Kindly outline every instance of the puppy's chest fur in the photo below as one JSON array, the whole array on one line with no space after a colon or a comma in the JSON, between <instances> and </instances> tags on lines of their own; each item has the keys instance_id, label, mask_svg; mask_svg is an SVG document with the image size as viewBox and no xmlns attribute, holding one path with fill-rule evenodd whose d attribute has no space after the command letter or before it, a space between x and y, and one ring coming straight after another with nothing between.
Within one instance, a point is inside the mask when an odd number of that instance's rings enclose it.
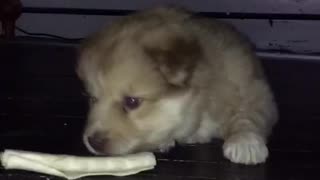
<instances>
[{"instance_id":1,"label":"puppy's chest fur","mask_svg":"<svg viewBox=\"0 0 320 180\"><path fill-rule=\"evenodd\" d=\"M216 118L218 118L212 110L210 110L210 106L208 106L210 99L205 98L200 96L203 94L199 94L196 96L191 96L189 101L187 102L186 107L181 116L182 125L176 132L175 136L176 140L180 143L205 143L210 142L211 138L220 138L222 134L220 130L221 122Z\"/></svg>"}]
</instances>

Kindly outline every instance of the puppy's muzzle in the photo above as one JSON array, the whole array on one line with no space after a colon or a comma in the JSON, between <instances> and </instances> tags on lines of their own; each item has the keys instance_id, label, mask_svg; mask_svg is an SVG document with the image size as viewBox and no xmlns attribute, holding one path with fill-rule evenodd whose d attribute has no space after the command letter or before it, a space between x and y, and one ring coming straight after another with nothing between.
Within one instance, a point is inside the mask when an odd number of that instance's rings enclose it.
<instances>
[{"instance_id":1,"label":"puppy's muzzle","mask_svg":"<svg viewBox=\"0 0 320 180\"><path fill-rule=\"evenodd\" d=\"M110 142L109 138L104 134L106 133L96 132L91 135L87 136L84 136L84 142L89 151L95 154L109 154L105 151L109 148L106 148L109 146Z\"/></svg>"}]
</instances>

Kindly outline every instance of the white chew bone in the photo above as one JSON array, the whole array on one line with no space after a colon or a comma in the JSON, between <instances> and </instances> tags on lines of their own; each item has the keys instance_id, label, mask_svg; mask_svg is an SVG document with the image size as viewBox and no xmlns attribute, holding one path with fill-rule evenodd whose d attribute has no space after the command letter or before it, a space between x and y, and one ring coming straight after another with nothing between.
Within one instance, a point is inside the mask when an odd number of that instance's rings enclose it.
<instances>
[{"instance_id":1,"label":"white chew bone","mask_svg":"<svg viewBox=\"0 0 320 180\"><path fill-rule=\"evenodd\" d=\"M86 176L102 175L106 175L123 176L134 174L146 170L153 169L156 164L156 160L153 153L145 152L141 153L122 156L112 157L85 157L65 155L57 155L24 151L12 150L5 150L1 156L1 162L5 169L17 169L37 172L47 174L63 177L69 179L75 179Z\"/></svg>"}]
</instances>

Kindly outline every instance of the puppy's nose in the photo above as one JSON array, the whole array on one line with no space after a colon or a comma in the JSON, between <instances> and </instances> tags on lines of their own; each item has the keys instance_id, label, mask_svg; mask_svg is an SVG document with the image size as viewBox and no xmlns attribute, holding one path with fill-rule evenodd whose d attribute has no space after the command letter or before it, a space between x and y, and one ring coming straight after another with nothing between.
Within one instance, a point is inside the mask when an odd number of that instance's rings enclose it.
<instances>
[{"instance_id":1,"label":"puppy's nose","mask_svg":"<svg viewBox=\"0 0 320 180\"><path fill-rule=\"evenodd\" d=\"M108 139L105 134L106 133L101 133L97 132L92 135L88 137L88 142L91 147L97 152L102 153L105 151L105 147L106 147L108 143Z\"/></svg>"}]
</instances>

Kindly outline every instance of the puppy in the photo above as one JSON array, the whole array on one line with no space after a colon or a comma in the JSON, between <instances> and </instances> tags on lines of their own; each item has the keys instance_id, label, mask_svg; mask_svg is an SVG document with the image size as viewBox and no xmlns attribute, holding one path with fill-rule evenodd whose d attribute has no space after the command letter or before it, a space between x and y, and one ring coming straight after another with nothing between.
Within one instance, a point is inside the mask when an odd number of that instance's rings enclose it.
<instances>
[{"instance_id":1,"label":"puppy","mask_svg":"<svg viewBox=\"0 0 320 180\"><path fill-rule=\"evenodd\" d=\"M213 138L220 138L224 139L223 150L224 156L233 162L247 164L255 164L264 162L269 154L266 144L267 138L277 119L277 111L274 99L266 80L259 62L248 41L231 26L218 21L194 16L190 13L176 8L156 8L125 17L87 39L82 46L77 69L78 74L91 98L91 105L83 138L85 144L90 151L95 154L120 155L139 151L154 150L166 151L177 143L207 143Z\"/></svg>"}]
</instances>

